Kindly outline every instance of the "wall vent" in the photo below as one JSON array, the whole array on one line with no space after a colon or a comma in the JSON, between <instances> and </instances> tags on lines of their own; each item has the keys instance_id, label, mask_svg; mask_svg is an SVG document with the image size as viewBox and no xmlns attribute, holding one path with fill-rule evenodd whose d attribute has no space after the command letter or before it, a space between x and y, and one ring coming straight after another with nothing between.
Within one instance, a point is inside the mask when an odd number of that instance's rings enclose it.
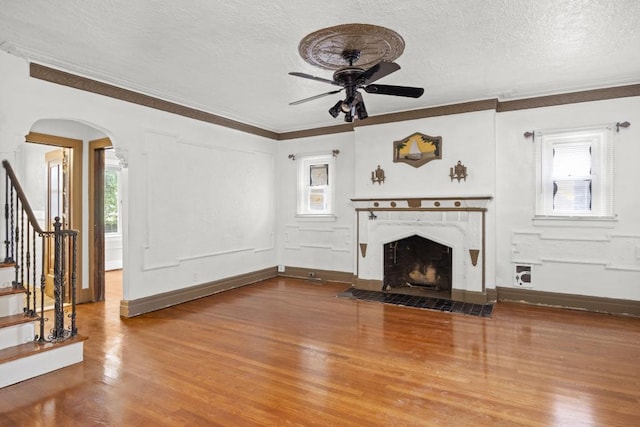
<instances>
[{"instance_id":1,"label":"wall vent","mask_svg":"<svg viewBox=\"0 0 640 427\"><path fill-rule=\"evenodd\" d=\"M531 265L515 265L515 287L532 288Z\"/></svg>"}]
</instances>

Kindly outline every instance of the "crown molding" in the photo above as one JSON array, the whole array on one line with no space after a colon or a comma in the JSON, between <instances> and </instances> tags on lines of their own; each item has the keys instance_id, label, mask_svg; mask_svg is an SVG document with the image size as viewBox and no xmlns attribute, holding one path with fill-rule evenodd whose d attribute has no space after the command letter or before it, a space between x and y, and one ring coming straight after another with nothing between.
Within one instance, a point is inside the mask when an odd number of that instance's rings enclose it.
<instances>
[{"instance_id":1,"label":"crown molding","mask_svg":"<svg viewBox=\"0 0 640 427\"><path fill-rule=\"evenodd\" d=\"M547 107L561 105L604 100L636 96L640 96L640 84L613 87L581 91L559 94L536 97L507 101L499 101L496 110L496 112L503 112L527 109Z\"/></svg>"},{"instance_id":2,"label":"crown molding","mask_svg":"<svg viewBox=\"0 0 640 427\"><path fill-rule=\"evenodd\" d=\"M365 121L357 121L347 124L278 133L182 105L98 81L31 62L30 67L30 76L42 80L105 96L213 124L275 140L286 140L348 132L352 132L357 127L367 126L487 110L493 110L498 113L512 111L603 100L636 96L640 96L640 84L636 84L520 99L503 101L494 98L400 112L371 116Z\"/></svg>"},{"instance_id":3,"label":"crown molding","mask_svg":"<svg viewBox=\"0 0 640 427\"><path fill-rule=\"evenodd\" d=\"M271 139L278 140L278 134L274 132L192 108L123 88L55 69L32 62L30 66L30 76L42 80L105 96L151 108L214 124Z\"/></svg>"}]
</instances>

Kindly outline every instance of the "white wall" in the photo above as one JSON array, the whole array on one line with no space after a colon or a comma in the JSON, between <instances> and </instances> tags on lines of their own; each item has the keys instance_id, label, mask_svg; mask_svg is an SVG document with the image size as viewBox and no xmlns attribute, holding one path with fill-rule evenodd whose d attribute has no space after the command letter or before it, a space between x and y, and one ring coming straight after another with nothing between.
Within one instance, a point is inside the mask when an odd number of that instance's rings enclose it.
<instances>
[{"instance_id":1,"label":"white wall","mask_svg":"<svg viewBox=\"0 0 640 427\"><path fill-rule=\"evenodd\" d=\"M322 146L328 148L341 142L352 145L353 171L353 195L359 198L416 196L494 196L487 213L487 288L514 286L514 264L532 264L533 290L635 300L640 300L640 194L637 190L637 164L640 157L640 98L635 97L500 113L491 110L379 125L356 127L353 133L323 137ZM535 177L534 148L532 140L523 137L525 131L616 123L627 120L633 124L615 135L615 210L618 218L612 223L596 223L596 227L564 223L560 226L534 225ZM299 267L336 269L351 272L355 271L355 227L353 221L348 228L327 225L306 227L305 242L324 241L348 235L354 243L352 252L332 252L327 264L327 249L306 245L288 246L292 229L306 226L293 218L295 174L292 165L290 171L280 173L280 221L290 227L281 227L280 263ZM443 158L417 168L401 163L393 163L393 141L399 140L415 132L443 137ZM288 152L313 151L320 146L313 137L281 143L278 157L283 160ZM469 178L459 183L448 178L449 169L459 160L468 167ZM369 177L378 164L383 168L387 178L383 185L372 184ZM351 196L350 187L339 190L338 196L347 201ZM350 171L339 171L346 181ZM353 261L350 269L346 268L348 256ZM353 216L354 206L344 211Z\"/></svg>"},{"instance_id":2,"label":"white wall","mask_svg":"<svg viewBox=\"0 0 640 427\"><path fill-rule=\"evenodd\" d=\"M551 292L640 300L640 193L637 188L637 165L640 158L640 97L618 99L500 113L497 116L497 190L498 222L500 226L497 230L498 258L496 282L500 286L513 286L513 267L515 263L532 264L532 289ZM631 121L631 127L622 130L614 135L614 198L616 222L594 222L533 223L535 205L535 164L534 145L531 138L524 138L523 132L541 129L555 129L617 123L624 121Z\"/></svg>"},{"instance_id":3,"label":"white wall","mask_svg":"<svg viewBox=\"0 0 640 427\"><path fill-rule=\"evenodd\" d=\"M276 206L275 142L264 138L50 83L28 77L28 63L0 51L0 120L0 156L14 162L26 135L34 123L41 119L65 119L79 121L103 131L126 158L128 186L124 206L124 299L130 300L271 267L277 264L275 245Z\"/></svg>"},{"instance_id":4,"label":"white wall","mask_svg":"<svg viewBox=\"0 0 640 427\"><path fill-rule=\"evenodd\" d=\"M39 144L24 144L20 147L20 159L19 164L12 165L16 171L18 178L22 185L23 189L27 195L29 203L37 218L41 227L45 229L45 215L47 199L47 182L45 157L46 153L53 150L53 147Z\"/></svg>"},{"instance_id":5,"label":"white wall","mask_svg":"<svg viewBox=\"0 0 640 427\"><path fill-rule=\"evenodd\" d=\"M355 185L357 197L439 196L482 195L493 195L495 183L494 110L437 117L379 125L356 127L355 132ZM416 132L442 137L442 159L431 161L417 168L405 163L393 163L393 142L402 139ZM468 177L465 181L450 180L449 168L454 166L459 160L467 167ZM378 164L385 170L386 180L382 185L372 183L370 177Z\"/></svg>"},{"instance_id":6,"label":"white wall","mask_svg":"<svg viewBox=\"0 0 640 427\"><path fill-rule=\"evenodd\" d=\"M279 215L280 223L279 233L282 237L280 248L280 263L291 266L355 272L357 240L355 222L355 207L350 198L494 195L495 177L495 163L494 110L379 125L356 127L354 132L280 142L278 155L281 162L279 179L280 201ZM338 188L336 199L340 205L335 223L321 223L295 218L296 163L287 159L287 154L326 151L337 147L342 151L338 157ZM416 132L443 137L442 159L432 161L418 168L407 164L393 162L393 142L404 138ZM487 287L494 288L495 239L491 238L487 240ZM459 161L465 164L469 175L466 181L450 180L449 169ZM490 202L487 217L487 234L495 235L495 208ZM379 164L385 172L386 180L382 185L371 182L371 173ZM369 278L382 280L382 276Z\"/></svg>"},{"instance_id":7,"label":"white wall","mask_svg":"<svg viewBox=\"0 0 640 427\"><path fill-rule=\"evenodd\" d=\"M346 272L352 272L355 243L354 229L353 225L355 214L350 201L354 193L354 151L353 132L306 138L296 140L282 141L278 143L278 208L279 264L298 267ZM297 162L288 158L289 154L299 155L319 153L327 154L335 150L340 150L335 160L336 175L335 200L335 219L296 218Z\"/></svg>"}]
</instances>

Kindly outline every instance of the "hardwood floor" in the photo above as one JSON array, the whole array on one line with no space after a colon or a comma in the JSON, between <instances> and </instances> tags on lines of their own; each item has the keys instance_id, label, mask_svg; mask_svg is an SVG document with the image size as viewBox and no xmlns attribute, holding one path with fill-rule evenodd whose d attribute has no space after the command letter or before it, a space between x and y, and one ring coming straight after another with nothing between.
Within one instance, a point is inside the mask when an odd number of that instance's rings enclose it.
<instances>
[{"instance_id":1,"label":"hardwood floor","mask_svg":"<svg viewBox=\"0 0 640 427\"><path fill-rule=\"evenodd\" d=\"M640 319L504 303L497 303L491 319L336 298L336 294L346 289L346 284L315 284L301 280L277 278L130 319L118 318L118 298L78 307L79 333L88 336L83 363L0 390L0 426L136 426L140 425L239 426L263 425L378 426L560 426L633 426L640 421Z\"/></svg>"}]
</instances>

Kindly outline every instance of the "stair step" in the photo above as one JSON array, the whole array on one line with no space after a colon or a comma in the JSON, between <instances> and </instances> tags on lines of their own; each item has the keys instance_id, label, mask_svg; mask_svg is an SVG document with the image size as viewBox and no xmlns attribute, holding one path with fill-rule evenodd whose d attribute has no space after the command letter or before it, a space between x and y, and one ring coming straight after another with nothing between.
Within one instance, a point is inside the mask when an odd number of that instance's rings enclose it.
<instances>
[{"instance_id":1,"label":"stair step","mask_svg":"<svg viewBox=\"0 0 640 427\"><path fill-rule=\"evenodd\" d=\"M76 343L85 341L89 337L78 335L59 342L48 342L40 343L35 341L0 350L0 364L2 364L14 360L30 356L59 348Z\"/></svg>"},{"instance_id":2,"label":"stair step","mask_svg":"<svg viewBox=\"0 0 640 427\"><path fill-rule=\"evenodd\" d=\"M32 317L26 316L22 314L12 315L8 316L0 317L0 328L10 327L13 326L33 322L40 319L37 317Z\"/></svg>"},{"instance_id":3,"label":"stair step","mask_svg":"<svg viewBox=\"0 0 640 427\"><path fill-rule=\"evenodd\" d=\"M0 289L0 320L4 317L15 315L23 315L25 304L25 290L22 288L8 288L6 289Z\"/></svg>"},{"instance_id":4,"label":"stair step","mask_svg":"<svg viewBox=\"0 0 640 427\"><path fill-rule=\"evenodd\" d=\"M8 287L0 288L0 297L7 295L10 295L22 293L26 293L26 289L22 286L16 288L12 287Z\"/></svg>"},{"instance_id":5,"label":"stair step","mask_svg":"<svg viewBox=\"0 0 640 427\"><path fill-rule=\"evenodd\" d=\"M87 337L79 335L60 342L31 342L0 350L0 388L63 368L83 361L83 345Z\"/></svg>"},{"instance_id":6,"label":"stair step","mask_svg":"<svg viewBox=\"0 0 640 427\"><path fill-rule=\"evenodd\" d=\"M35 325L33 321L28 322L24 322L0 328L0 350L12 347L33 341L35 336Z\"/></svg>"},{"instance_id":7,"label":"stair step","mask_svg":"<svg viewBox=\"0 0 640 427\"><path fill-rule=\"evenodd\" d=\"M0 269L7 268L15 268L15 262L0 262Z\"/></svg>"},{"instance_id":8,"label":"stair step","mask_svg":"<svg viewBox=\"0 0 640 427\"><path fill-rule=\"evenodd\" d=\"M0 263L0 288L8 288L12 287L12 284L15 279L15 263Z\"/></svg>"}]
</instances>

